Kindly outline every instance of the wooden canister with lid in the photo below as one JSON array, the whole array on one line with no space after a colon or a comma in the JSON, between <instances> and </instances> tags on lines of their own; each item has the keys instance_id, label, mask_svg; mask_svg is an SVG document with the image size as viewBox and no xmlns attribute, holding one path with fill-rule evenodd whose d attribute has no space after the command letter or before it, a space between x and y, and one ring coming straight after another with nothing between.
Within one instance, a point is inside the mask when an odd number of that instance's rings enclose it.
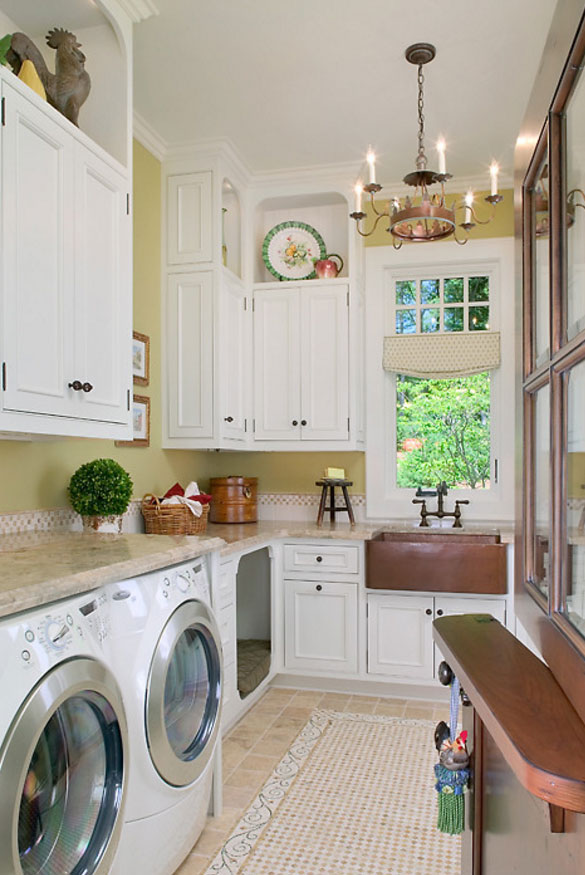
<instances>
[{"instance_id":1,"label":"wooden canister with lid","mask_svg":"<svg viewBox=\"0 0 585 875\"><path fill-rule=\"evenodd\" d=\"M211 522L222 523L244 523L257 521L257 478L248 478L240 476L210 478L210 492L212 496L209 518Z\"/></svg>"}]
</instances>

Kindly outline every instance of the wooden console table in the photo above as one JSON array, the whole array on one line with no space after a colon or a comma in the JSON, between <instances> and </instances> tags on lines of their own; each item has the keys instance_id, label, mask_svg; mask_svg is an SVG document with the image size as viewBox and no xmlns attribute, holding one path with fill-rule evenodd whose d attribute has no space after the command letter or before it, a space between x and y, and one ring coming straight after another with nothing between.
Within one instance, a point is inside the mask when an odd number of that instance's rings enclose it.
<instances>
[{"instance_id":1,"label":"wooden console table","mask_svg":"<svg viewBox=\"0 0 585 875\"><path fill-rule=\"evenodd\" d=\"M464 726L470 734L473 776L472 790L468 796L466 829L463 853L463 875L576 875L585 869L585 726L548 668L490 615L465 615L439 618L434 624L435 641L471 701L471 708L463 708Z\"/></svg>"}]
</instances>

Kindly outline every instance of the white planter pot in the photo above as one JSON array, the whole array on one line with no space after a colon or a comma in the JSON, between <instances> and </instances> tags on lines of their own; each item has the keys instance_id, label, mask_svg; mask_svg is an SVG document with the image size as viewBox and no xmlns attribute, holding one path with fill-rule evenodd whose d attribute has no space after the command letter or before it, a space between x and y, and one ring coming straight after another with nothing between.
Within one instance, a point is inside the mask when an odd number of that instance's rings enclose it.
<instances>
[{"instance_id":1,"label":"white planter pot","mask_svg":"<svg viewBox=\"0 0 585 875\"><path fill-rule=\"evenodd\" d=\"M123 516L112 514L103 516L97 515L93 516L83 515L82 520L84 532L92 531L106 533L121 533L122 529Z\"/></svg>"}]
</instances>

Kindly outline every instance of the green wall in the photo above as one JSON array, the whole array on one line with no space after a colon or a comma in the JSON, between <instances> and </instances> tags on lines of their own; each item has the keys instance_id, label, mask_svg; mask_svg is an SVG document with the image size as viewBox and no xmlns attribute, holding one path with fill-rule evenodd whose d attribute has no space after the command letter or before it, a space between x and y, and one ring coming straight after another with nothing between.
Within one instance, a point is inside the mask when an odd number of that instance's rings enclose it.
<instances>
[{"instance_id":1,"label":"green wall","mask_svg":"<svg viewBox=\"0 0 585 875\"><path fill-rule=\"evenodd\" d=\"M325 466L344 467L356 493L365 493L365 455L359 452L299 452L247 453L165 450L161 449L161 385L160 380L161 346L160 308L161 246L161 163L136 141L134 147L134 329L151 337L151 363L150 386L137 388L138 393L151 397L151 444L149 448L116 447L112 441L73 439L57 439L49 441L0 441L0 512L37 509L68 505L66 490L71 474L80 464L98 457L113 457L128 470L134 482L134 497L140 497L149 490L160 494L177 479L185 485L191 479L198 480L202 488L207 488L209 477L233 475L258 476L260 492L319 492L314 482L321 477ZM475 228L474 237L493 237L513 235L513 193L506 190L493 223ZM368 246L388 245L388 235L379 224L377 232L365 241Z\"/></svg>"}]
</instances>

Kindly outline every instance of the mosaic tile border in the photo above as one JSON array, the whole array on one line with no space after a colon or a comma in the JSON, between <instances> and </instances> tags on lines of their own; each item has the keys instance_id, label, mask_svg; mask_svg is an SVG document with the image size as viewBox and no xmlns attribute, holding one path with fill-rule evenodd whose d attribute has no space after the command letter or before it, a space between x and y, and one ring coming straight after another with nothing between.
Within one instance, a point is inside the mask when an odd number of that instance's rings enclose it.
<instances>
[{"instance_id":1,"label":"mosaic tile border","mask_svg":"<svg viewBox=\"0 0 585 875\"><path fill-rule=\"evenodd\" d=\"M393 725L415 725L427 727L431 734L435 724L429 720L333 711L329 709L316 709L287 752L271 774L210 865L205 871L204 875L235 875L246 862L265 828L269 824L283 799L315 747L333 721L344 722L360 722Z\"/></svg>"},{"instance_id":2,"label":"mosaic tile border","mask_svg":"<svg viewBox=\"0 0 585 875\"><path fill-rule=\"evenodd\" d=\"M318 508L321 493L259 493L258 498L258 502L259 506L289 506ZM350 493L351 502L353 507L358 507L365 506L365 494ZM343 504L343 498L339 493L336 497L336 506Z\"/></svg>"},{"instance_id":3,"label":"mosaic tile border","mask_svg":"<svg viewBox=\"0 0 585 875\"><path fill-rule=\"evenodd\" d=\"M81 531L81 520L78 514L69 507L54 508L0 513L0 535L37 531ZM306 520L312 519L316 514L319 502L319 494L293 493L260 493L258 497L259 519L279 519L284 520L299 514ZM127 532L140 532L144 530L141 512L141 499L133 499L124 517L123 530ZM365 511L365 495L351 494L352 506L358 511L358 519ZM341 499L340 495L336 500L337 505Z\"/></svg>"}]
</instances>

